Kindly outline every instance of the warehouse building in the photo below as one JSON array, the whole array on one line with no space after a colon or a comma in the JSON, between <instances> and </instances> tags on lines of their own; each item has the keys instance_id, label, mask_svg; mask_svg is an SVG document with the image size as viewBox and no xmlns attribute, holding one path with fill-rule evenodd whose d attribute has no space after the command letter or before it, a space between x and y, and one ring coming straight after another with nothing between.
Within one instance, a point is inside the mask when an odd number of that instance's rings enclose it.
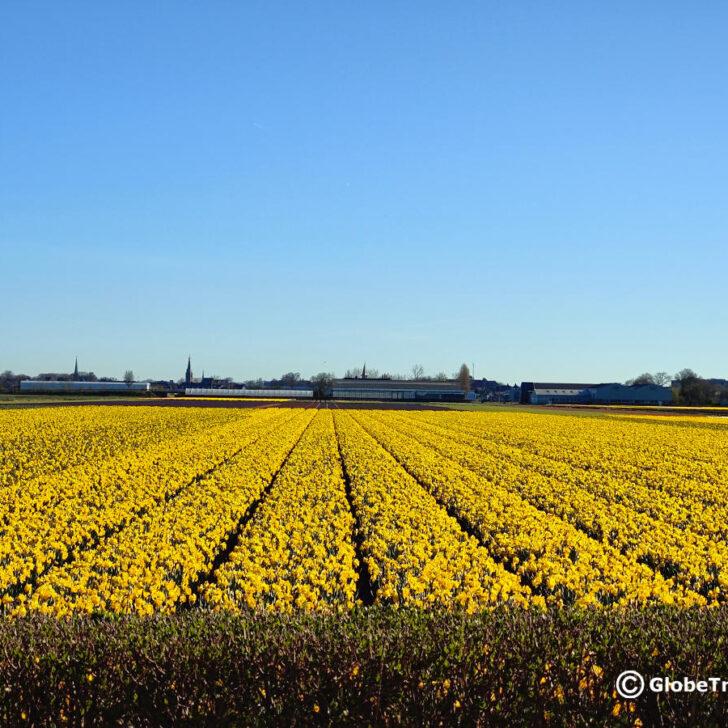
<instances>
[{"instance_id":1,"label":"warehouse building","mask_svg":"<svg viewBox=\"0 0 728 728\"><path fill-rule=\"evenodd\" d=\"M631 386L615 383L597 385L586 390L587 402L594 404L616 404L660 406L672 403L672 391L669 387L665 387L654 384Z\"/></svg>"},{"instance_id":2,"label":"warehouse building","mask_svg":"<svg viewBox=\"0 0 728 728\"><path fill-rule=\"evenodd\" d=\"M652 384L632 386L616 383L594 384L570 383L545 383L523 382L521 386L521 404L624 404L659 406L673 402L671 388Z\"/></svg>"},{"instance_id":3,"label":"warehouse building","mask_svg":"<svg viewBox=\"0 0 728 728\"><path fill-rule=\"evenodd\" d=\"M466 394L456 381L419 381L372 378L346 378L334 380L332 386L332 396L336 399L370 400L381 401L463 401Z\"/></svg>"},{"instance_id":4,"label":"warehouse building","mask_svg":"<svg viewBox=\"0 0 728 728\"><path fill-rule=\"evenodd\" d=\"M547 383L521 382L521 404L563 404L586 403L588 396L584 391L599 385L579 383Z\"/></svg>"}]
</instances>

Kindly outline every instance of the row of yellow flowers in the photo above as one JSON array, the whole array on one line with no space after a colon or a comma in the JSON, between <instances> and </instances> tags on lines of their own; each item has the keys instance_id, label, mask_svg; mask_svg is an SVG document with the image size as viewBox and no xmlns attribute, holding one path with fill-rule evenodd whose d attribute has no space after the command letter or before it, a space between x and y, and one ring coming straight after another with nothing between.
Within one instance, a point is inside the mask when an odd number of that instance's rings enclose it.
<instances>
[{"instance_id":1,"label":"row of yellow flowers","mask_svg":"<svg viewBox=\"0 0 728 728\"><path fill-rule=\"evenodd\" d=\"M592 465L623 476L627 473L654 480L658 485L662 475L668 475L677 466L692 479L707 483L728 472L728 439L728 423L718 418L684 418L676 416L641 416L538 414L523 412L491 413L443 413L441 422L510 444L540 453L550 453L565 462L578 464L588 458ZM647 459L650 467L644 468Z\"/></svg>"},{"instance_id":2,"label":"row of yellow flowers","mask_svg":"<svg viewBox=\"0 0 728 728\"><path fill-rule=\"evenodd\" d=\"M354 601L358 566L352 540L354 521L348 504L331 411L319 411L278 475L271 490L242 534L240 542L202 594L203 600L218 609L265 608L283 612L329 608L350 608Z\"/></svg>"},{"instance_id":3,"label":"row of yellow flowers","mask_svg":"<svg viewBox=\"0 0 728 728\"><path fill-rule=\"evenodd\" d=\"M222 397L212 396L208 397L196 396L185 396L182 401L186 402L193 401L212 401L251 402L259 402L263 404L272 402L276 403L281 402L288 402L295 398L281 398L249 396L242 395L239 397Z\"/></svg>"},{"instance_id":4,"label":"row of yellow flowers","mask_svg":"<svg viewBox=\"0 0 728 728\"><path fill-rule=\"evenodd\" d=\"M725 484L728 480L728 438L710 427L679 426L662 420L659 424L594 418L554 416L532 416L524 413L495 416L489 419L467 416L455 420L447 415L436 418L427 413L419 413L411 421L433 428L478 449L495 449L501 455L551 478L564 477L604 497L614 497L630 507L683 528L688 525L699 533L722 539L728 534Z\"/></svg>"},{"instance_id":5,"label":"row of yellow flowers","mask_svg":"<svg viewBox=\"0 0 728 728\"><path fill-rule=\"evenodd\" d=\"M424 413L415 420L436 427L449 436L470 437L462 441L480 447L492 447L512 459L551 478L564 477L606 498L617 500L635 509L682 528L690 527L694 532L724 540L728 535L728 501L725 496L728 479L728 430L712 423L683 423L664 418L654 421L595 418L551 417L509 414L488 419L468 416L457 419L446 417L436 420Z\"/></svg>"},{"instance_id":6,"label":"row of yellow flowers","mask_svg":"<svg viewBox=\"0 0 728 728\"><path fill-rule=\"evenodd\" d=\"M152 447L138 449L93 464L89 463L0 490L0 594L15 596L29 580L35 579L55 564L63 563L87 548L93 547L143 514L149 512L191 486L196 478L219 466L240 451L241 447L260 438L262 432L292 415L283 411L267 410L254 417L239 417L226 424L211 424L200 410L192 416L197 422L195 434L179 438L175 436L175 430Z\"/></svg>"},{"instance_id":7,"label":"row of yellow flowers","mask_svg":"<svg viewBox=\"0 0 728 728\"><path fill-rule=\"evenodd\" d=\"M248 507L260 496L311 419L313 412L299 411L271 430L269 421L257 422L258 438L251 438L238 454L168 502L162 502L133 520L128 527L106 539L95 549L87 551L66 565L51 569L30 593L17 595L13 603L15 613L23 614L29 609L61 616L72 611L136 612L140 614L175 611L179 604L196 599L192 590L198 579L210 573L216 555L222 548L229 534L235 532Z\"/></svg>"},{"instance_id":8,"label":"row of yellow flowers","mask_svg":"<svg viewBox=\"0 0 728 728\"><path fill-rule=\"evenodd\" d=\"M200 429L201 421L178 409L155 407L74 407L26 409L17 411L0 410L0 488L20 484L22 489L30 481L40 476L87 464L95 467L98 462L137 449L149 447L173 435L193 434ZM204 414L205 427L235 421L235 415L228 410L221 409Z\"/></svg>"},{"instance_id":9,"label":"row of yellow flowers","mask_svg":"<svg viewBox=\"0 0 728 728\"><path fill-rule=\"evenodd\" d=\"M574 467L601 470L624 480L683 497L688 493L704 499L707 491L722 500L722 488L728 478L728 427L724 424L716 424L716 418L702 422L694 418L684 421L674 417L655 417L573 416L521 413L497 414L487 419L480 414L465 413L459 418L443 417L441 423L450 428L469 430L478 436L548 457Z\"/></svg>"},{"instance_id":10,"label":"row of yellow flowers","mask_svg":"<svg viewBox=\"0 0 728 728\"><path fill-rule=\"evenodd\" d=\"M595 467L571 467L554 459L536 455L524 449L507 446L489 438L476 436L453 425L443 426L433 417L390 418L417 435L418 439L443 457L451 459L488 481L508 482L519 495L543 511L558 515L593 537L640 561L656 567L689 589L699 592L712 601L720 598L728 586L728 547L722 539L711 537L715 530L725 528L725 522L716 520L716 511L725 511L725 505L694 503L686 504L676 497L637 486Z\"/></svg>"},{"instance_id":11,"label":"row of yellow flowers","mask_svg":"<svg viewBox=\"0 0 728 728\"><path fill-rule=\"evenodd\" d=\"M378 601L397 604L426 605L437 603L448 605L459 604L471 610L503 601L525 604L529 590L522 587L519 579L495 562L473 537L465 533L424 488L413 478L347 413L336 411L335 416L343 463L350 479L354 508L360 520L365 558Z\"/></svg>"},{"instance_id":12,"label":"row of yellow flowers","mask_svg":"<svg viewBox=\"0 0 728 728\"><path fill-rule=\"evenodd\" d=\"M594 603L606 604L653 600L691 604L705 604L705 598L656 572L612 546L599 542L555 514L539 509L519 495L512 480L488 480L422 443L420 433L410 434L382 423L381 418L360 412L356 416L368 432L445 505L453 509L477 532L491 553L518 574L550 603L558 604L574 601L583 605ZM518 473L512 472L510 477L519 477Z\"/></svg>"},{"instance_id":13,"label":"row of yellow flowers","mask_svg":"<svg viewBox=\"0 0 728 728\"><path fill-rule=\"evenodd\" d=\"M472 610L504 601L528 606L659 601L702 605L724 602L728 591L728 441L724 424L669 419L498 412L399 412L307 410L280 408L231 409L94 407L0 412L0 595L5 613L101 611L150 613L172 611L196 602L216 609L348 609L355 603L357 584L368 573L378 601L401 605L458 604Z\"/></svg>"}]
</instances>

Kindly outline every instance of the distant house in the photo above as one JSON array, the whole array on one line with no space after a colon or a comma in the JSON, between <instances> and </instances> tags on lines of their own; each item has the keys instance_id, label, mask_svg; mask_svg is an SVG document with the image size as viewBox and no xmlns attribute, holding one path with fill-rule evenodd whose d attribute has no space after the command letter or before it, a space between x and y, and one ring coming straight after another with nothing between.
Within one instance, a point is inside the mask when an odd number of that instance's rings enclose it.
<instances>
[{"instance_id":1,"label":"distant house","mask_svg":"<svg viewBox=\"0 0 728 728\"><path fill-rule=\"evenodd\" d=\"M506 387L495 380L489 380L485 378L479 379L471 379L471 390L482 397L484 395L493 393L502 390Z\"/></svg>"},{"instance_id":2,"label":"distant house","mask_svg":"<svg viewBox=\"0 0 728 728\"><path fill-rule=\"evenodd\" d=\"M511 387L500 385L498 389L495 391L483 394L481 398L482 402L516 402L520 401L520 395L521 391L520 387L516 386Z\"/></svg>"}]
</instances>

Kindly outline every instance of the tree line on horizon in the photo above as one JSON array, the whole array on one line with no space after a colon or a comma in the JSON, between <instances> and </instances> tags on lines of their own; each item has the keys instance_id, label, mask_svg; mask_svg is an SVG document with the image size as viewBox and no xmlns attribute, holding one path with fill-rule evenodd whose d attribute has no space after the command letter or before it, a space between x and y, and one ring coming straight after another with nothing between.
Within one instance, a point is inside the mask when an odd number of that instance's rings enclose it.
<instances>
[{"instance_id":1,"label":"tree line on horizon","mask_svg":"<svg viewBox=\"0 0 728 728\"><path fill-rule=\"evenodd\" d=\"M673 394L673 404L689 406L717 406L723 404L728 404L728 386L722 382L701 377L693 370L688 367L677 372L672 378L667 372L661 371L653 374L645 373L624 382L628 386L642 386L647 385L670 386Z\"/></svg>"}]
</instances>

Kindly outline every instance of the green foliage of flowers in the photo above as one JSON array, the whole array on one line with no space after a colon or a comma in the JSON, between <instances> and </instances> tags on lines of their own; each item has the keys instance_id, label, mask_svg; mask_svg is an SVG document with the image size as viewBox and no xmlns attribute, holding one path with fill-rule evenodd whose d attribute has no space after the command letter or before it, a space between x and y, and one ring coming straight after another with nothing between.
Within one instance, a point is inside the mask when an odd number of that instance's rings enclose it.
<instances>
[{"instance_id":1,"label":"green foliage of flowers","mask_svg":"<svg viewBox=\"0 0 728 728\"><path fill-rule=\"evenodd\" d=\"M724 726L728 720L725 694L646 694L631 703L618 698L614 688L617 675L626 669L671 677L728 676L728 653L725 648L728 609L703 610L656 606L609 610L566 608L536 612L504 607L478 613L375 606L346 613L240 614L194 610L182 615L126 616L109 619L78 617L60 620L40 615L0 623L0 722L4 725L318 725L460 725L464 726L617 725Z\"/></svg>"}]
</instances>

